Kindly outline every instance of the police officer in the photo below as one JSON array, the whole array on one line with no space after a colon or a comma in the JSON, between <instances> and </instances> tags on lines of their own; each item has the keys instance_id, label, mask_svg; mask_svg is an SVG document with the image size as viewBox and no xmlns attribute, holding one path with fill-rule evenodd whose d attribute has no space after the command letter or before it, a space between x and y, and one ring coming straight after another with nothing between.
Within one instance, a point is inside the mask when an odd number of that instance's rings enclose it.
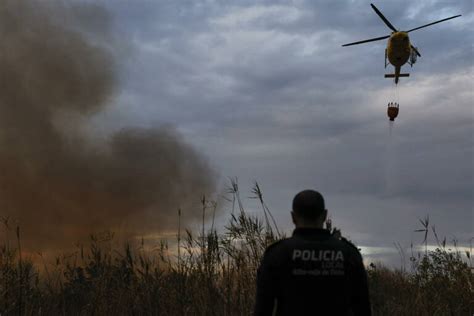
<instances>
[{"instance_id":1,"label":"police officer","mask_svg":"<svg viewBox=\"0 0 474 316\"><path fill-rule=\"evenodd\" d=\"M267 248L257 274L257 288L255 312L255 316L272 315L371 315L366 274L361 255L356 247L344 238L339 238L322 228L328 214L321 194L312 190L306 190L297 194L293 201L291 214L295 228L292 237L276 242Z\"/></svg>"}]
</instances>

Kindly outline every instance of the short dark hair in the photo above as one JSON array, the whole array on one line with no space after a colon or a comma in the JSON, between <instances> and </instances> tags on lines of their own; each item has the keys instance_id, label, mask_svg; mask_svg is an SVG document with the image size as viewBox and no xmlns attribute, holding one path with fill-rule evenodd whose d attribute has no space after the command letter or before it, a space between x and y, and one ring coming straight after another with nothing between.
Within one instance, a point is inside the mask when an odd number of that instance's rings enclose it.
<instances>
[{"instance_id":1,"label":"short dark hair","mask_svg":"<svg viewBox=\"0 0 474 316\"><path fill-rule=\"evenodd\" d=\"M325 210L325 204L323 196L319 192L312 190L305 190L300 192L294 197L292 205L293 212L304 219L311 220L315 220L322 215Z\"/></svg>"}]
</instances>

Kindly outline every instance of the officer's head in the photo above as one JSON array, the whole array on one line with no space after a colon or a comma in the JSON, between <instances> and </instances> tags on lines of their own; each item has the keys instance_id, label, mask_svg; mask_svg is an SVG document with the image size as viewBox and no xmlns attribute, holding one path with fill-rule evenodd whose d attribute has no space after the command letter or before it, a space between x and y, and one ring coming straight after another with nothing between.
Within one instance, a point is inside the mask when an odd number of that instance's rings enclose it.
<instances>
[{"instance_id":1,"label":"officer's head","mask_svg":"<svg viewBox=\"0 0 474 316\"><path fill-rule=\"evenodd\" d=\"M307 227L322 228L327 215L327 210L325 209L325 205L323 196L319 192L312 190L305 190L300 192L295 196L293 200L292 207L293 211L291 212L293 221L296 227Z\"/></svg>"}]
</instances>

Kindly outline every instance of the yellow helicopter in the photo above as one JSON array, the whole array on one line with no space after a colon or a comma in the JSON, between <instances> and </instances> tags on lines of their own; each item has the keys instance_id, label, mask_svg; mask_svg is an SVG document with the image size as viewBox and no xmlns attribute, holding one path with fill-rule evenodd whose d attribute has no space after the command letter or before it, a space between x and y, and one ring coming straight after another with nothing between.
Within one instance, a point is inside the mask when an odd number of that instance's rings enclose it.
<instances>
[{"instance_id":1,"label":"yellow helicopter","mask_svg":"<svg viewBox=\"0 0 474 316\"><path fill-rule=\"evenodd\" d=\"M389 35L346 44L341 46L348 46L381 40L389 38L385 52L385 68L388 66L387 60L388 58L389 63L393 65L395 69L394 74L385 74L385 78L394 78L395 84L397 84L400 77L408 77L409 73L401 73L401 67L408 62L412 66L416 62L417 58L421 56L417 48L413 46L410 42L408 34L413 31L442 22L462 16L460 15L453 16L405 31L398 31L385 17L377 8L373 3L371 6L376 13L393 32Z\"/></svg>"}]
</instances>

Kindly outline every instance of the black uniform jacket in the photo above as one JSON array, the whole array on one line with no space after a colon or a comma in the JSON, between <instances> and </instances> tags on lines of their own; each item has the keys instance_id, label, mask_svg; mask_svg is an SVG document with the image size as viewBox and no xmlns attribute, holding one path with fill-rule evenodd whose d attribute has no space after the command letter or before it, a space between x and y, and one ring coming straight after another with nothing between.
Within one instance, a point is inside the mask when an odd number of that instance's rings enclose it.
<instances>
[{"instance_id":1,"label":"black uniform jacket","mask_svg":"<svg viewBox=\"0 0 474 316\"><path fill-rule=\"evenodd\" d=\"M267 248L257 273L257 288L255 312L255 316L271 316L276 309L275 315L290 315L294 316L305 315L371 315L366 274L361 255L356 247L345 239L339 239L331 235L328 230L311 228L296 228L293 233L293 237L276 242Z\"/></svg>"}]
</instances>

